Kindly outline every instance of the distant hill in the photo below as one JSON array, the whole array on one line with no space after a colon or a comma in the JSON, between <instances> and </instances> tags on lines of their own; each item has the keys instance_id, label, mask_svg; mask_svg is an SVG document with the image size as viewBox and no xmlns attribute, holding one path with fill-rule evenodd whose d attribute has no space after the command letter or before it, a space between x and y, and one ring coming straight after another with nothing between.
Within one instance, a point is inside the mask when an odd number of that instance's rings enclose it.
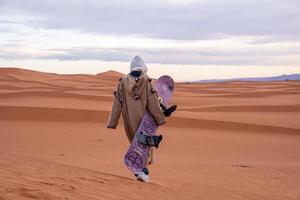
<instances>
[{"instance_id":1,"label":"distant hill","mask_svg":"<svg viewBox=\"0 0 300 200\"><path fill-rule=\"evenodd\" d=\"M110 70L108 71L96 74L96 76L111 77L121 77L125 75L121 73L113 70Z\"/></svg>"},{"instance_id":2,"label":"distant hill","mask_svg":"<svg viewBox=\"0 0 300 200\"><path fill-rule=\"evenodd\" d=\"M28 80L33 81L31 80L46 82L54 80L62 79L69 80L87 80L94 81L98 79L107 80L117 80L121 77L125 75L121 73L116 71L111 70L101 73L96 74L98 75L84 74L62 74L43 72L38 71L19 68L14 68L0 67L0 80Z\"/></svg>"},{"instance_id":3,"label":"distant hill","mask_svg":"<svg viewBox=\"0 0 300 200\"><path fill-rule=\"evenodd\" d=\"M220 82L237 81L271 81L283 81L296 80L300 80L300 74L296 74L286 75L284 74L280 76L268 77L258 77L246 78L242 78L224 79L214 79L202 80L196 82L203 83Z\"/></svg>"},{"instance_id":4,"label":"distant hill","mask_svg":"<svg viewBox=\"0 0 300 200\"><path fill-rule=\"evenodd\" d=\"M0 80L13 80L17 79L22 80L28 80L43 81L45 82L53 80L62 79L62 78L72 80L89 80L94 81L100 79L109 81L113 80L114 81L118 80L121 77L125 75L119 72L111 70L94 75L88 74L62 74L42 72L38 71L19 68L5 67L0 67ZM187 81L187 83L211 83L218 82L241 81L283 81L296 80L300 80L300 74L296 74L286 75L284 74L280 76L268 77L260 77L244 78L222 79L212 79L196 81Z\"/></svg>"}]
</instances>

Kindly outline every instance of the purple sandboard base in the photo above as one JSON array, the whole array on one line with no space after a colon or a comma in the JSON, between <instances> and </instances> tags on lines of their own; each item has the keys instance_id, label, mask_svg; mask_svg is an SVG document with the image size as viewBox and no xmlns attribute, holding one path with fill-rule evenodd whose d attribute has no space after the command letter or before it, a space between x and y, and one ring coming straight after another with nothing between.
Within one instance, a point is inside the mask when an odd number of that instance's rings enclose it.
<instances>
[{"instance_id":1,"label":"purple sandboard base","mask_svg":"<svg viewBox=\"0 0 300 200\"><path fill-rule=\"evenodd\" d=\"M150 147L147 146L139 143L137 140L137 134L136 134L125 156L124 160L125 164L129 170L136 174L142 171L146 162L148 159L148 154ZM167 105L173 93L174 87L174 82L172 78L166 75L161 77L157 80L157 90L159 95L162 99L161 103L165 106L167 107ZM155 135L158 129L158 127L155 122L151 114L147 111L146 112L140 125L137 131L137 133L144 131L148 133L148 134Z\"/></svg>"}]
</instances>

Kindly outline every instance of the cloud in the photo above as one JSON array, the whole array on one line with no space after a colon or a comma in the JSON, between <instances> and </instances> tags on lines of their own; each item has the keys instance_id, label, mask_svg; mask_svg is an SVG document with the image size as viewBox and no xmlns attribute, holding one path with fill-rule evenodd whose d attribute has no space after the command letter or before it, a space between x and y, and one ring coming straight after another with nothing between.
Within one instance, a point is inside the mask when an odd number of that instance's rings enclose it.
<instances>
[{"instance_id":1,"label":"cloud","mask_svg":"<svg viewBox=\"0 0 300 200\"><path fill-rule=\"evenodd\" d=\"M299 54L294 55L286 54L278 52L279 56L277 57L270 53L264 53L262 54L258 52L226 52L226 50L216 52L214 51L203 51L199 50L187 51L166 49L164 50L127 49L99 49L95 48L89 49L82 48L84 49L70 49L60 53L47 56L38 57L41 59L47 59L70 60L89 60L112 61L129 62L131 58L137 54L141 55L150 63L194 65L241 65L239 66L248 65L291 65L300 66L300 59Z\"/></svg>"},{"instance_id":2,"label":"cloud","mask_svg":"<svg viewBox=\"0 0 300 200\"><path fill-rule=\"evenodd\" d=\"M54 49L41 49L33 50L24 48L20 50L16 50L15 48L9 48L0 51L0 58L5 59L36 59L49 60L72 61L86 61L90 60L101 61L108 61L129 62L137 54L141 55L149 63L192 65L233 65L237 66L258 65L270 65L274 66L279 65L300 66L300 56L296 52L300 52L300 43L294 44L294 50L292 51L288 48L289 44L282 43L277 46L281 46L281 48L274 48L274 44L261 47L251 46L252 45L241 46L237 49L227 48L214 48L208 47L190 50L182 48L147 49L139 48L110 48L88 47L78 47Z\"/></svg>"},{"instance_id":3,"label":"cloud","mask_svg":"<svg viewBox=\"0 0 300 200\"><path fill-rule=\"evenodd\" d=\"M35 18L26 22L32 26L50 29L69 29L98 34L121 35L135 35L158 38L170 39L194 40L223 37L230 35L283 36L283 35L294 36L300 35L300 4L298 0L245 0L241 1L231 0L223 0L189 1L183 4L173 0L152 1L132 0L123 1L117 0L108 1L90 0L83 1L75 0L46 0L42 1L36 0L29 0L25 1L17 0L2 0L0 6L1 15L17 15L30 16Z\"/></svg>"},{"instance_id":4,"label":"cloud","mask_svg":"<svg viewBox=\"0 0 300 200\"><path fill-rule=\"evenodd\" d=\"M255 65L279 65L300 66L300 4L298 0L245 0L241 1L231 0L190 0L186 1L172 0L155 0L151 1L139 0L113 0L109 1L91 0L82 1L76 0L26 0L0 0L0 60L40 59L48 61L58 60L63 61L113 61L128 62L136 54L142 55L148 63L191 65L234 65L238 66Z\"/></svg>"}]
</instances>

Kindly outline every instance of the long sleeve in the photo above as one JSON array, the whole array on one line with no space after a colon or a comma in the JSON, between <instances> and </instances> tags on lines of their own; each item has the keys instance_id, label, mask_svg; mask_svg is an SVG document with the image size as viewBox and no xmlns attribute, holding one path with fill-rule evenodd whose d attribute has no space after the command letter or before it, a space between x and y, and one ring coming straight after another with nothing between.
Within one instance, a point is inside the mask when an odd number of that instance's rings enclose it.
<instances>
[{"instance_id":1,"label":"long sleeve","mask_svg":"<svg viewBox=\"0 0 300 200\"><path fill-rule=\"evenodd\" d=\"M107 125L107 128L111 128L115 129L117 127L120 116L122 109L122 99L123 95L122 93L121 82L119 82L119 83L115 91L114 90L114 95L112 107L112 111L111 111Z\"/></svg>"},{"instance_id":2,"label":"long sleeve","mask_svg":"<svg viewBox=\"0 0 300 200\"><path fill-rule=\"evenodd\" d=\"M161 109L159 101L159 97L157 91L153 88L155 88L153 83L150 81L148 86L147 93L148 99L147 108L149 112L150 112L157 124L157 125L161 125L167 122L164 115Z\"/></svg>"}]
</instances>

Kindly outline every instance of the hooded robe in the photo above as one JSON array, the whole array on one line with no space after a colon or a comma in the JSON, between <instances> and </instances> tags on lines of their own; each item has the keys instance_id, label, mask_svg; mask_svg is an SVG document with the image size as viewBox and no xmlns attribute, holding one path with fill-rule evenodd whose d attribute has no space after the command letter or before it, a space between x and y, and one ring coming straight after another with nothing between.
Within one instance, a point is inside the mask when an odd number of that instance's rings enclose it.
<instances>
[{"instance_id":1,"label":"hooded robe","mask_svg":"<svg viewBox=\"0 0 300 200\"><path fill-rule=\"evenodd\" d=\"M114 96L112 108L109 119L107 125L108 128L116 128L121 114L122 116L127 137L130 143L131 143L147 109L153 117L157 125L161 125L165 123L165 117L160 107L159 98L155 85L153 80L148 77L146 65L140 57L136 56L133 60L131 64L131 71L142 69L142 77L136 78L129 74L121 78L114 92Z\"/></svg>"}]
</instances>

